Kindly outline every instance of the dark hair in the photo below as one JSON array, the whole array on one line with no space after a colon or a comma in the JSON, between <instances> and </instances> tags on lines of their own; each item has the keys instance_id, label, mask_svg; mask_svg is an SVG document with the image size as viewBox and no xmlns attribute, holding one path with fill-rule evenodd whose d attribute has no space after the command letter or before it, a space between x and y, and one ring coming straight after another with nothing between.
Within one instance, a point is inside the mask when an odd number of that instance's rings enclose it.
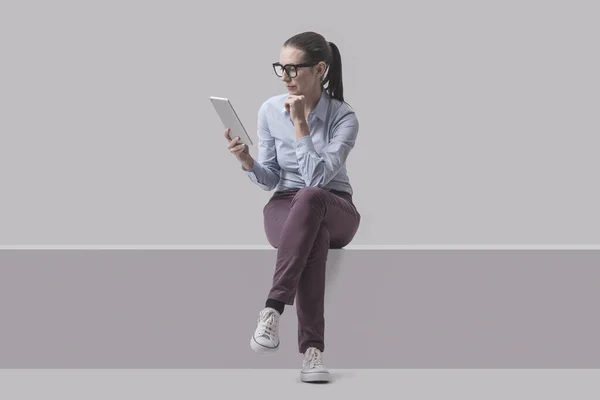
<instances>
[{"instance_id":1,"label":"dark hair","mask_svg":"<svg viewBox=\"0 0 600 400\"><path fill-rule=\"evenodd\" d=\"M297 34L291 37L284 42L284 47L293 47L303 51L306 58L303 62L317 62L324 61L327 66L327 73L321 84L331 97L344 102L343 91L341 56L339 50L335 44L327 41L323 36L315 32L308 31Z\"/></svg>"}]
</instances>

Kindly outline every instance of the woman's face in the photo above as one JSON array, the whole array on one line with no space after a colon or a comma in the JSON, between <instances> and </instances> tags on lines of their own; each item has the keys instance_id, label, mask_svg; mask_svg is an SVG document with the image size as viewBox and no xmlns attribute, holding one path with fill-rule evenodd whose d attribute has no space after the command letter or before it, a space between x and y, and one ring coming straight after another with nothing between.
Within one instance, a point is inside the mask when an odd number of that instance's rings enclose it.
<instances>
[{"instance_id":1,"label":"woman's face","mask_svg":"<svg viewBox=\"0 0 600 400\"><path fill-rule=\"evenodd\" d=\"M324 70L325 62L320 62L319 64L309 67L300 67L296 69L296 76L292 77L288 76L287 71L283 73L281 78L290 94L301 95L312 92L320 86L321 77ZM303 51L292 47L283 47L280 54L279 64L286 65L290 64L295 65L304 63L304 55Z\"/></svg>"}]
</instances>

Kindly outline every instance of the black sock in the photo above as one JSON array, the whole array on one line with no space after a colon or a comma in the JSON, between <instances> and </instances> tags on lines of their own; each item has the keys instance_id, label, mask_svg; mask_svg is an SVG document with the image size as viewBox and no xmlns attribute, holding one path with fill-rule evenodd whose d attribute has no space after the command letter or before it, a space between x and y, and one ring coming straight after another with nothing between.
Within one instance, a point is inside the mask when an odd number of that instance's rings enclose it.
<instances>
[{"instance_id":1,"label":"black sock","mask_svg":"<svg viewBox=\"0 0 600 400\"><path fill-rule=\"evenodd\" d=\"M274 309L278 311L281 315L284 311L285 303L278 300L268 298L266 302L265 307L269 307Z\"/></svg>"}]
</instances>

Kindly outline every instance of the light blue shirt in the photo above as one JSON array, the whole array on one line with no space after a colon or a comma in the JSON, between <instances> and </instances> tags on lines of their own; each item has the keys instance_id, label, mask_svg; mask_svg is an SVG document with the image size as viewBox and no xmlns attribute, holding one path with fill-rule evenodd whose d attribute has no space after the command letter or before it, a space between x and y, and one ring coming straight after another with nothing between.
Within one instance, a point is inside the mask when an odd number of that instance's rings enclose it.
<instances>
[{"instance_id":1,"label":"light blue shirt","mask_svg":"<svg viewBox=\"0 0 600 400\"><path fill-rule=\"evenodd\" d=\"M287 93L271 97L262 104L258 112L258 154L252 169L247 171L248 177L264 190L285 190L312 186L333 190L343 191L354 194L346 169L346 160L355 143L359 128L359 123L354 111L347 104L331 98L324 89L317 105L307 118L310 135L297 140L295 134L295 129L289 114L285 109L284 102L289 97Z\"/></svg>"}]
</instances>

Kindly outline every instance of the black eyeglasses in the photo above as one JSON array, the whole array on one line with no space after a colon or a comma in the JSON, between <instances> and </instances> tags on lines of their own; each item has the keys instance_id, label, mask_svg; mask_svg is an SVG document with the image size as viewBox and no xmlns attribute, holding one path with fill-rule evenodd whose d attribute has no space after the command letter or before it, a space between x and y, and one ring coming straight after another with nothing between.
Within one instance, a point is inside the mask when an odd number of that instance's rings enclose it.
<instances>
[{"instance_id":1,"label":"black eyeglasses","mask_svg":"<svg viewBox=\"0 0 600 400\"><path fill-rule=\"evenodd\" d=\"M319 63L319 61L316 62L312 62L299 64L289 64L283 65L278 62L272 64L276 75L280 77L284 76L283 75L284 70L291 79L297 76L297 68L309 67L313 66Z\"/></svg>"}]
</instances>

